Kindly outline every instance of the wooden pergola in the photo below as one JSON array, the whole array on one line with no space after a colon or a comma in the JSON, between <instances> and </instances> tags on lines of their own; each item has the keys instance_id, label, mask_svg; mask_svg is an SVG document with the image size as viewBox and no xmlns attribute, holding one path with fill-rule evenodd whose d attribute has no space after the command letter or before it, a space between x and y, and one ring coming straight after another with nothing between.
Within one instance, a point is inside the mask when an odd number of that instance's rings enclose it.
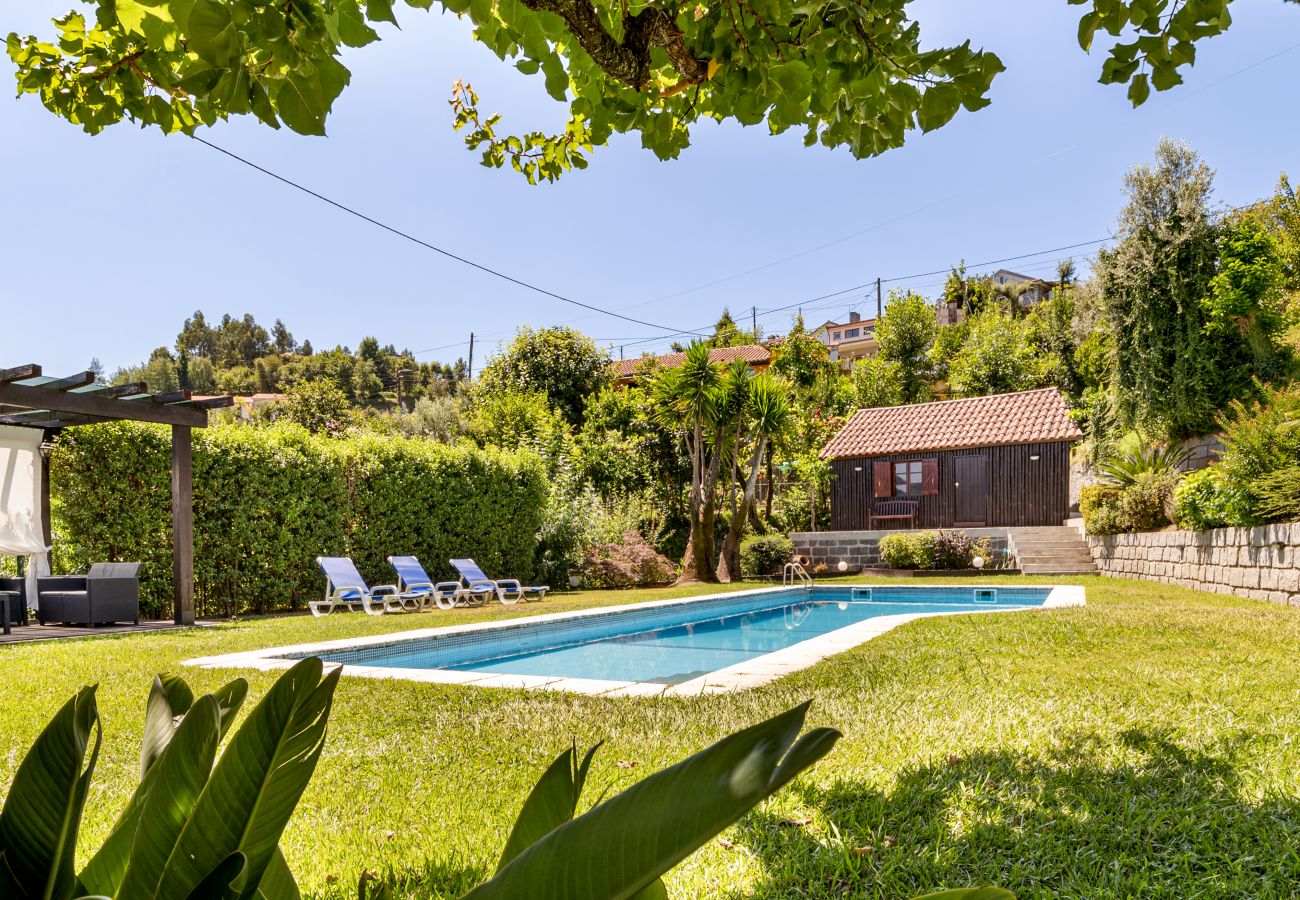
<instances>
[{"instance_id":1,"label":"wooden pergola","mask_svg":"<svg viewBox=\"0 0 1300 900\"><path fill-rule=\"evenodd\" d=\"M63 378L45 376L40 365L31 364L0 370L0 424L41 429L46 440L65 428L110 421L138 421L172 426L171 498L173 522L174 621L185 626L194 623L193 505L192 484L191 429L207 427L209 409L231 406L232 397L210 397L195 401L188 390L151 394L143 383L107 386L95 383L94 373L87 371ZM51 543L49 474L48 462L42 453L40 477L45 544Z\"/></svg>"}]
</instances>

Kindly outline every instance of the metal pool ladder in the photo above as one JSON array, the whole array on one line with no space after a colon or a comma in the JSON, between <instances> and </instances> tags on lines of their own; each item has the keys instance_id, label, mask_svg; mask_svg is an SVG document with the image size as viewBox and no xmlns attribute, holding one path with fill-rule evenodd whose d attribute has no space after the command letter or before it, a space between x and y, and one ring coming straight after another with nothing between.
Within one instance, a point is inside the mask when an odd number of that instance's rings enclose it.
<instances>
[{"instance_id":1,"label":"metal pool ladder","mask_svg":"<svg viewBox=\"0 0 1300 900\"><path fill-rule=\"evenodd\" d=\"M804 587L813 587L813 578L808 574L803 565L797 562L789 562L784 566L783 575L783 586L790 586L796 583Z\"/></svg>"}]
</instances>

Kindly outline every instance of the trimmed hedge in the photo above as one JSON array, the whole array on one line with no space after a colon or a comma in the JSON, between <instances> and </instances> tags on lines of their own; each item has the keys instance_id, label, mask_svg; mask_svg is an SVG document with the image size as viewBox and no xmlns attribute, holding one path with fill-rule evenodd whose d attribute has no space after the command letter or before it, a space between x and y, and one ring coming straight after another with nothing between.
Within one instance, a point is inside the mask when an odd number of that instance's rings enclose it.
<instances>
[{"instance_id":1,"label":"trimmed hedge","mask_svg":"<svg viewBox=\"0 0 1300 900\"><path fill-rule=\"evenodd\" d=\"M351 555L371 583L391 582L387 555L417 554L435 579L450 578L449 557L471 555L490 573L528 579L533 573L535 543L547 494L541 461L531 453L446 446L418 439L369 436L334 438L315 436L296 425L279 424L269 427L215 426L193 432L196 596L202 613L227 614L298 608L324 590L314 559L318 555ZM171 605L170 433L166 427L121 423L74 428L62 434L50 459L56 566L63 571L82 570L100 559L142 561L142 605L145 615L167 615Z\"/></svg>"}]
</instances>

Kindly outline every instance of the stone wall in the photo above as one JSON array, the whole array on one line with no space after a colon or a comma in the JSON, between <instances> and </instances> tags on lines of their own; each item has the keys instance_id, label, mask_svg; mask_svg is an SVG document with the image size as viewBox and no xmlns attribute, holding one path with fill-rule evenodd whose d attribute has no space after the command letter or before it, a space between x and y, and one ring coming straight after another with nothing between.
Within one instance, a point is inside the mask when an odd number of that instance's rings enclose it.
<instances>
[{"instance_id":1,"label":"stone wall","mask_svg":"<svg viewBox=\"0 0 1300 900\"><path fill-rule=\"evenodd\" d=\"M1213 592L1300 606L1300 523L1258 526L1253 528L1226 528L1200 532L1178 531L1087 537L1090 549L1101 574L1170 583Z\"/></svg>"},{"instance_id":2,"label":"stone wall","mask_svg":"<svg viewBox=\"0 0 1300 900\"><path fill-rule=\"evenodd\" d=\"M879 538L897 531L881 530L867 531L843 531L791 533L795 556L807 556L810 560L809 572L820 564L825 564L831 572L836 572L839 561L847 562L849 572L857 572L863 569L882 566L879 551ZM972 528L968 529L946 529L964 531L973 538L988 538L992 547L994 560L1002 559L1008 546L1007 528Z\"/></svg>"}]
</instances>

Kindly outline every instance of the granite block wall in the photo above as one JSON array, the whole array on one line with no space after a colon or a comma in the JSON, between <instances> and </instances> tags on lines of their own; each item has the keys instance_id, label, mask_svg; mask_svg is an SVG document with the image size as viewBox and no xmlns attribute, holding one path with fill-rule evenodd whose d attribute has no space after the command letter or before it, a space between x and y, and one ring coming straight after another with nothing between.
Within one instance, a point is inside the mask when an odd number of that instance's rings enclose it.
<instances>
[{"instance_id":1,"label":"granite block wall","mask_svg":"<svg viewBox=\"0 0 1300 900\"><path fill-rule=\"evenodd\" d=\"M1300 522L1244 528L1224 528L1200 532L1176 531L1088 537L1089 546L1101 574L1175 584L1207 591L1300 606Z\"/></svg>"}]
</instances>

